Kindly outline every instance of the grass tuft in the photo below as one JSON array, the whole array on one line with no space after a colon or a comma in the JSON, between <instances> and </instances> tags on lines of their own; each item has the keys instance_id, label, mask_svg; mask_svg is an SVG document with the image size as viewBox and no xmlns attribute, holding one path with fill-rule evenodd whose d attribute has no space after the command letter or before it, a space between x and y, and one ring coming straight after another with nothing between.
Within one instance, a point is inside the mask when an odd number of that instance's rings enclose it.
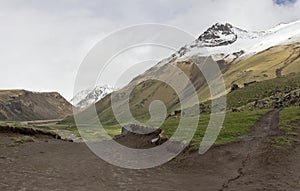
<instances>
[{"instance_id":1,"label":"grass tuft","mask_svg":"<svg viewBox=\"0 0 300 191\"><path fill-rule=\"evenodd\" d=\"M14 142L17 143L21 143L34 142L34 139L30 136L25 136L18 138L14 138Z\"/></svg>"}]
</instances>

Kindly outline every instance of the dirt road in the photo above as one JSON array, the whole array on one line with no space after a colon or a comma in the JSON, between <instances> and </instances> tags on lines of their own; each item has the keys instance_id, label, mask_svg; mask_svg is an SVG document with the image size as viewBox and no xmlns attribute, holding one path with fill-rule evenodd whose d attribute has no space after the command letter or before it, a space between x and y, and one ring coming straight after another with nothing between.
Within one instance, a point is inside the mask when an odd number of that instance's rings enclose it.
<instances>
[{"instance_id":1,"label":"dirt road","mask_svg":"<svg viewBox=\"0 0 300 191\"><path fill-rule=\"evenodd\" d=\"M258 190L268 190L272 191L281 190L300 190L300 150L300 144L285 150L275 150L270 143L271 138L280 133L278 129L278 111L272 111L267 114L253 127L251 135L241 138L241 142L213 148L204 155L192 154L180 156L176 159L160 167L144 170L129 170L116 167L108 164L97 157L82 143L71 143L44 137L35 138L34 142L29 142L17 145L13 140L19 134L0 133L0 191L10 190L14 191L18 190L59 191L71 190L80 191L90 190L101 191L137 190L170 191L191 191Z\"/></svg>"}]
</instances>

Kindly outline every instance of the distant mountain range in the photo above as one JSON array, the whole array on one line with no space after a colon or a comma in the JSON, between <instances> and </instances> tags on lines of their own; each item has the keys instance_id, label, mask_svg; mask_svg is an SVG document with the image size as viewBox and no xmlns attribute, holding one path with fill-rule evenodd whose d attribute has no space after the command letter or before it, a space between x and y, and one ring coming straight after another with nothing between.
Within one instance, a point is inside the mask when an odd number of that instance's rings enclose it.
<instances>
[{"instance_id":1,"label":"distant mountain range","mask_svg":"<svg viewBox=\"0 0 300 191\"><path fill-rule=\"evenodd\" d=\"M114 88L108 85L98 85L98 86L84 90L81 91L74 96L70 101L75 107L84 108L90 105L99 101L107 95L111 93L111 92L115 90Z\"/></svg>"},{"instance_id":2,"label":"distant mountain range","mask_svg":"<svg viewBox=\"0 0 300 191\"><path fill-rule=\"evenodd\" d=\"M57 92L41 93L28 91L24 90L0 90L0 121L19 121L38 120L61 119L72 114L72 105L66 100Z\"/></svg>"}]
</instances>

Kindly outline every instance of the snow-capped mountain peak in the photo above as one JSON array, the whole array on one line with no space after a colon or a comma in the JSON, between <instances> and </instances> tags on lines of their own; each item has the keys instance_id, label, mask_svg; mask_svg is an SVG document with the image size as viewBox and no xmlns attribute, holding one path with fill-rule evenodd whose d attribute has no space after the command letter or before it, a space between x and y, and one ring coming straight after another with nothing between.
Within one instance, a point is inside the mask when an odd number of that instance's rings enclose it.
<instances>
[{"instance_id":1,"label":"snow-capped mountain peak","mask_svg":"<svg viewBox=\"0 0 300 191\"><path fill-rule=\"evenodd\" d=\"M107 95L116 90L112 87L108 85L99 85L92 88L89 88L85 90L83 90L76 94L70 101L75 107L84 108L90 105L99 101Z\"/></svg>"},{"instance_id":2,"label":"snow-capped mountain peak","mask_svg":"<svg viewBox=\"0 0 300 191\"><path fill-rule=\"evenodd\" d=\"M234 43L237 39L237 35L234 32L233 27L232 25L228 23L224 24L217 23L211 27L204 32L204 33L199 36L198 41L202 43L203 46L211 47L220 46L226 45Z\"/></svg>"},{"instance_id":3,"label":"snow-capped mountain peak","mask_svg":"<svg viewBox=\"0 0 300 191\"><path fill-rule=\"evenodd\" d=\"M296 21L288 24L281 24L271 29L265 31L255 32L244 30L234 26L228 23L222 24L218 23L209 28L202 34L193 42L184 46L176 53L172 55L169 61L173 61L177 60L180 61L188 59L192 56L212 56L216 61L220 60L224 60L227 62L231 62L235 60L245 58L254 54L258 53L267 49L274 46L296 42L300 42L300 21Z\"/></svg>"}]
</instances>

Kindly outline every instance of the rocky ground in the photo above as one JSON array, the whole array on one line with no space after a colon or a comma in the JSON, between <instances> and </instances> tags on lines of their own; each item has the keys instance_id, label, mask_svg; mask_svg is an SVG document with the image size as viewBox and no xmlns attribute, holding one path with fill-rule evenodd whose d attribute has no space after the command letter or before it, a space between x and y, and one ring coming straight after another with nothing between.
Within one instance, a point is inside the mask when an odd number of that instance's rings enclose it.
<instances>
[{"instance_id":1,"label":"rocky ground","mask_svg":"<svg viewBox=\"0 0 300 191\"><path fill-rule=\"evenodd\" d=\"M75 143L58 140L45 136L36 136L31 140L22 142L18 141L23 135L12 133L0 133L0 190L6 191L27 190L63 191L68 190L97 190L101 191L138 190L169 191L180 190L195 191L201 190L205 191L246 190L268 190L272 191L281 190L291 191L300 189L300 148L298 144L284 148L276 148L271 142L272 138L281 133L278 129L278 111L274 110L265 115L253 128L249 136L241 137L241 142L215 147L202 156L196 153L182 155L162 166L145 170L130 170L116 167L108 164L93 154L84 143ZM122 141L132 146L137 145L136 140L131 138L125 141L123 136ZM130 140L136 141L131 145Z\"/></svg>"}]
</instances>

